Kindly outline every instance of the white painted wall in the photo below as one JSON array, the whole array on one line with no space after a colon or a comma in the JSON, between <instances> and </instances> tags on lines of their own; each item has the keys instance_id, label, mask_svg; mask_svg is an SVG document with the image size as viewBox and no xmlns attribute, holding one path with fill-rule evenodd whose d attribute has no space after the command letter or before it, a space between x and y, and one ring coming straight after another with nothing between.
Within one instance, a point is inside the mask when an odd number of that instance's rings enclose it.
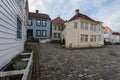
<instances>
[{"instance_id":1,"label":"white painted wall","mask_svg":"<svg viewBox=\"0 0 120 80\"><path fill-rule=\"evenodd\" d=\"M112 30L109 29L108 33L104 33L104 38L106 42L112 42Z\"/></svg>"},{"instance_id":2,"label":"white painted wall","mask_svg":"<svg viewBox=\"0 0 120 80\"><path fill-rule=\"evenodd\" d=\"M65 38L65 42L66 40L65 44L66 48L72 48L87 47L96 47L104 45L103 40L103 32L104 31L99 31L99 27L100 25L96 23L92 22L88 20L77 19L66 23L65 22L66 27L62 34ZM88 30L83 30L79 27L81 27L81 20L83 22L84 21L88 23ZM81 34L89 35L88 36L88 41L86 42L81 42ZM90 26L91 28L90 24L92 23L92 24L96 24L96 31L90 31ZM91 42L90 39L91 34L92 35L96 35L96 42ZM77 29L74 28L74 22L77 22L78 24ZM101 40L99 42L98 38L99 34L101 36ZM102 26L101 25L101 30L102 30Z\"/></svg>"},{"instance_id":3,"label":"white painted wall","mask_svg":"<svg viewBox=\"0 0 120 80\"><path fill-rule=\"evenodd\" d=\"M20 6L18 2L18 0L0 0L0 69L5 66L5 65L9 63L10 60L18 54L22 52L24 49L24 43L26 39L26 20L27 22L26 17L27 19L26 14L25 10L26 11L24 7L26 7L23 5L25 5L24 3ZM21 39L17 39L17 15L22 21L22 37ZM25 0L24 2L26 2Z\"/></svg>"},{"instance_id":4,"label":"white painted wall","mask_svg":"<svg viewBox=\"0 0 120 80\"><path fill-rule=\"evenodd\" d=\"M112 35L112 43L111 41L112 44L119 43L120 43L120 35Z\"/></svg>"},{"instance_id":5,"label":"white painted wall","mask_svg":"<svg viewBox=\"0 0 120 80\"><path fill-rule=\"evenodd\" d=\"M58 38L58 32L60 35L62 31L58 29L58 27L62 28L63 26L63 24L56 23L52 23L52 35L51 39L54 40L58 40L59 42L60 38ZM55 33L57 33L57 37L55 39L54 34ZM56 30L53 28L56 27Z\"/></svg>"}]
</instances>

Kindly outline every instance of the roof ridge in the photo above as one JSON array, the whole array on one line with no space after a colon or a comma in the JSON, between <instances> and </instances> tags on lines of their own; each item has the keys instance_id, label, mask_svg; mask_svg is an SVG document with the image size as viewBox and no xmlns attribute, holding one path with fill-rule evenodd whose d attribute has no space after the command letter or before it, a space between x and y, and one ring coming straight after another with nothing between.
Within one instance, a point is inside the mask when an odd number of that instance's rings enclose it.
<instances>
[{"instance_id":1,"label":"roof ridge","mask_svg":"<svg viewBox=\"0 0 120 80\"><path fill-rule=\"evenodd\" d=\"M76 14L68 21L76 20L74 19L81 18L85 18L91 20L95 22L98 22L88 16L84 14L80 13L77 15Z\"/></svg>"}]
</instances>

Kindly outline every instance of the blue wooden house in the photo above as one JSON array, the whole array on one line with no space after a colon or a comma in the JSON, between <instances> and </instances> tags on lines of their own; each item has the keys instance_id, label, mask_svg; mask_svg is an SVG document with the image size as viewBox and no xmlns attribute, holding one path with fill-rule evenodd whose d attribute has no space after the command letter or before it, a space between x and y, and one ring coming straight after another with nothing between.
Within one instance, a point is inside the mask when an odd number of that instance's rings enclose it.
<instances>
[{"instance_id":1,"label":"blue wooden house","mask_svg":"<svg viewBox=\"0 0 120 80\"><path fill-rule=\"evenodd\" d=\"M49 15L37 12L39 11L37 9L36 12L37 13L29 12L29 16L27 30L27 38L29 39L30 38L35 39L39 39L40 41L44 40L45 41L50 41L50 37L52 37L50 35L51 31L50 33L51 29L50 27L51 25L51 20L49 16Z\"/></svg>"}]
</instances>

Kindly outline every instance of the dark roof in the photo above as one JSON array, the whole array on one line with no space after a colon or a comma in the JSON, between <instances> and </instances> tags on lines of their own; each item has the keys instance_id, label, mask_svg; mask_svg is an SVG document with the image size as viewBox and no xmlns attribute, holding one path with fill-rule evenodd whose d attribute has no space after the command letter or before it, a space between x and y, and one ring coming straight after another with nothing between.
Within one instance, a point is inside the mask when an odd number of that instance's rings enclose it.
<instances>
[{"instance_id":1,"label":"dark roof","mask_svg":"<svg viewBox=\"0 0 120 80\"><path fill-rule=\"evenodd\" d=\"M80 13L75 15L68 21L76 20L74 19L82 18L87 19L95 22L98 22L92 19L86 15Z\"/></svg>"},{"instance_id":2,"label":"dark roof","mask_svg":"<svg viewBox=\"0 0 120 80\"><path fill-rule=\"evenodd\" d=\"M49 15L41 13L37 13L29 12L28 16L31 17L39 18L50 19Z\"/></svg>"},{"instance_id":3,"label":"dark roof","mask_svg":"<svg viewBox=\"0 0 120 80\"><path fill-rule=\"evenodd\" d=\"M51 22L56 23L64 24L65 22L62 18L58 17L56 18Z\"/></svg>"}]
</instances>

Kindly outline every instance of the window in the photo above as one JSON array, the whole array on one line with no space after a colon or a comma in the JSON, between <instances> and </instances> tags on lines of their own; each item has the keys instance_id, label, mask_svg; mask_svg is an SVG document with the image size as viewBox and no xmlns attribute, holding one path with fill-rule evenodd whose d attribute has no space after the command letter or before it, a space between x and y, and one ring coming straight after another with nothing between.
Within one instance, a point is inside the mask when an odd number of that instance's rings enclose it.
<instances>
[{"instance_id":1,"label":"window","mask_svg":"<svg viewBox=\"0 0 120 80\"><path fill-rule=\"evenodd\" d=\"M88 23L85 23L85 30L88 30Z\"/></svg>"},{"instance_id":2,"label":"window","mask_svg":"<svg viewBox=\"0 0 120 80\"><path fill-rule=\"evenodd\" d=\"M81 29L84 29L84 22L81 22Z\"/></svg>"},{"instance_id":3,"label":"window","mask_svg":"<svg viewBox=\"0 0 120 80\"><path fill-rule=\"evenodd\" d=\"M94 42L96 42L96 36L94 36Z\"/></svg>"},{"instance_id":4,"label":"window","mask_svg":"<svg viewBox=\"0 0 120 80\"><path fill-rule=\"evenodd\" d=\"M28 26L32 26L32 19L29 19L28 22Z\"/></svg>"},{"instance_id":5,"label":"window","mask_svg":"<svg viewBox=\"0 0 120 80\"><path fill-rule=\"evenodd\" d=\"M74 22L74 28L77 29L78 23L76 22Z\"/></svg>"},{"instance_id":6,"label":"window","mask_svg":"<svg viewBox=\"0 0 120 80\"><path fill-rule=\"evenodd\" d=\"M39 37L41 36L41 30L36 30L36 36Z\"/></svg>"},{"instance_id":7,"label":"window","mask_svg":"<svg viewBox=\"0 0 120 80\"><path fill-rule=\"evenodd\" d=\"M88 35L82 34L81 35L81 42L87 42L88 40Z\"/></svg>"},{"instance_id":8,"label":"window","mask_svg":"<svg viewBox=\"0 0 120 80\"><path fill-rule=\"evenodd\" d=\"M57 38L57 33L54 33L54 38Z\"/></svg>"},{"instance_id":9,"label":"window","mask_svg":"<svg viewBox=\"0 0 120 80\"><path fill-rule=\"evenodd\" d=\"M81 42L84 42L84 36L85 35L81 34Z\"/></svg>"},{"instance_id":10,"label":"window","mask_svg":"<svg viewBox=\"0 0 120 80\"><path fill-rule=\"evenodd\" d=\"M99 26L99 31L101 31L101 26Z\"/></svg>"},{"instance_id":11,"label":"window","mask_svg":"<svg viewBox=\"0 0 120 80\"><path fill-rule=\"evenodd\" d=\"M91 35L90 41L92 42L96 42L96 35Z\"/></svg>"},{"instance_id":12,"label":"window","mask_svg":"<svg viewBox=\"0 0 120 80\"><path fill-rule=\"evenodd\" d=\"M58 29L59 30L61 30L61 26L59 24Z\"/></svg>"},{"instance_id":13,"label":"window","mask_svg":"<svg viewBox=\"0 0 120 80\"><path fill-rule=\"evenodd\" d=\"M58 38L62 37L61 36L60 32L59 34L58 32Z\"/></svg>"},{"instance_id":14,"label":"window","mask_svg":"<svg viewBox=\"0 0 120 80\"><path fill-rule=\"evenodd\" d=\"M47 35L47 34L46 30L42 30L42 37L46 37Z\"/></svg>"},{"instance_id":15,"label":"window","mask_svg":"<svg viewBox=\"0 0 120 80\"><path fill-rule=\"evenodd\" d=\"M85 35L85 40L87 43L88 39L88 35Z\"/></svg>"},{"instance_id":16,"label":"window","mask_svg":"<svg viewBox=\"0 0 120 80\"><path fill-rule=\"evenodd\" d=\"M45 27L47 26L47 21L46 20L42 20L42 26Z\"/></svg>"},{"instance_id":17,"label":"window","mask_svg":"<svg viewBox=\"0 0 120 80\"><path fill-rule=\"evenodd\" d=\"M90 30L93 31L93 24L91 24Z\"/></svg>"},{"instance_id":18,"label":"window","mask_svg":"<svg viewBox=\"0 0 120 80\"><path fill-rule=\"evenodd\" d=\"M99 35L99 41L101 41L101 35Z\"/></svg>"},{"instance_id":19,"label":"window","mask_svg":"<svg viewBox=\"0 0 120 80\"><path fill-rule=\"evenodd\" d=\"M96 25L91 24L90 30L92 31L96 31Z\"/></svg>"},{"instance_id":20,"label":"window","mask_svg":"<svg viewBox=\"0 0 120 80\"><path fill-rule=\"evenodd\" d=\"M41 21L42 20L38 19L36 21L36 26L41 26Z\"/></svg>"},{"instance_id":21,"label":"window","mask_svg":"<svg viewBox=\"0 0 120 80\"><path fill-rule=\"evenodd\" d=\"M20 19L21 18L17 18L17 38L20 38L21 40L22 36L22 23Z\"/></svg>"},{"instance_id":22,"label":"window","mask_svg":"<svg viewBox=\"0 0 120 80\"><path fill-rule=\"evenodd\" d=\"M55 24L54 26L54 30L56 30L57 26Z\"/></svg>"},{"instance_id":23,"label":"window","mask_svg":"<svg viewBox=\"0 0 120 80\"><path fill-rule=\"evenodd\" d=\"M96 31L96 25L93 25L93 31Z\"/></svg>"}]
</instances>

